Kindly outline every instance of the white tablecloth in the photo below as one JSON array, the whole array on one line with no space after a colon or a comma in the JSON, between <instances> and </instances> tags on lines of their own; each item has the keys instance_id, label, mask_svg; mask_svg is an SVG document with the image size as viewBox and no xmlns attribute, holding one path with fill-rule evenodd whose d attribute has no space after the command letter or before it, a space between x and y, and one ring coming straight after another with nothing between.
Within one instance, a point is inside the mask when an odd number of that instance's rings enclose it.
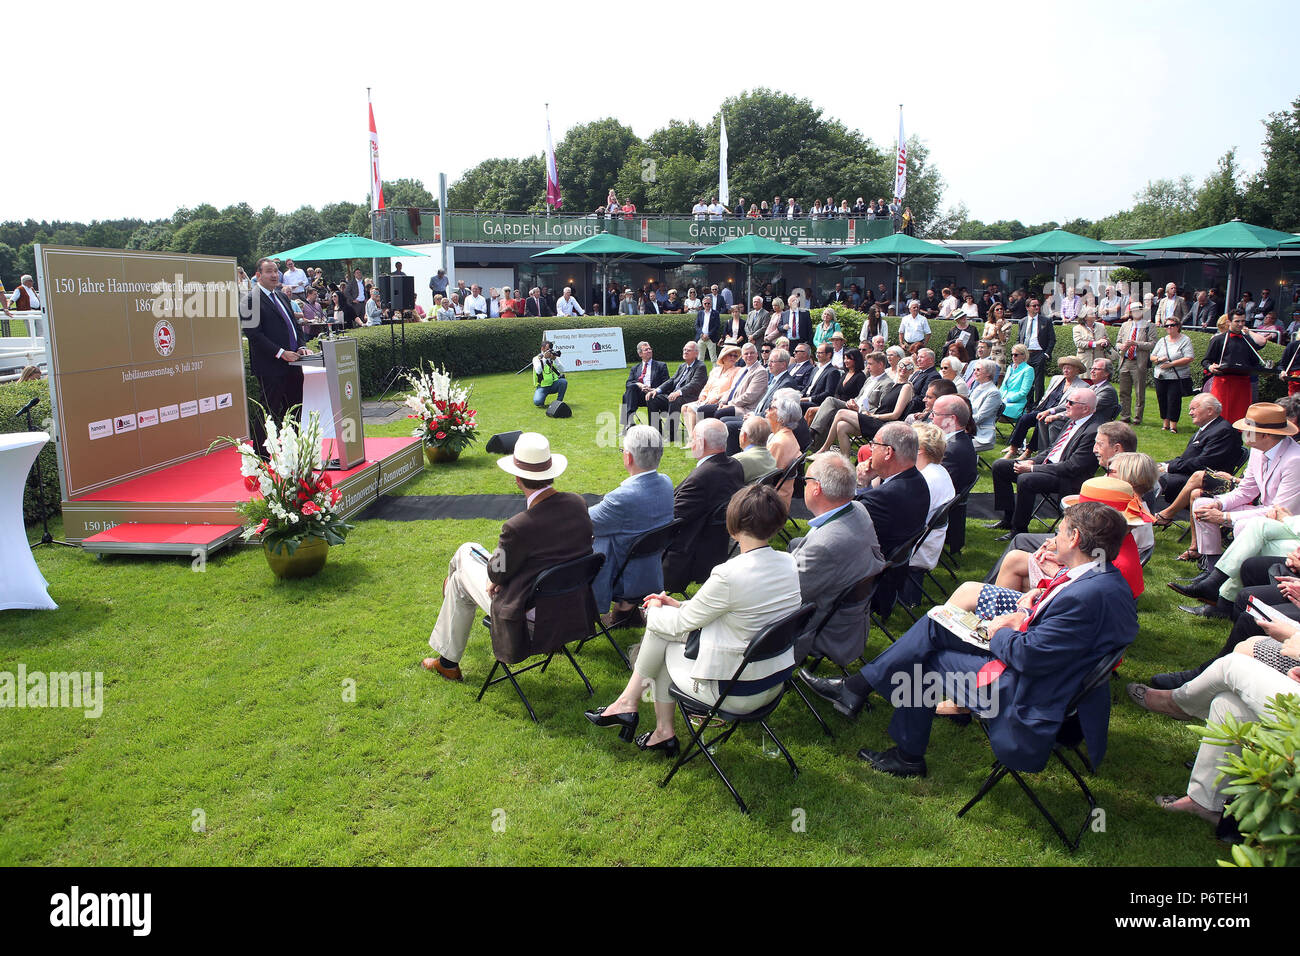
<instances>
[{"instance_id":1,"label":"white tablecloth","mask_svg":"<svg viewBox=\"0 0 1300 956\"><path fill-rule=\"evenodd\" d=\"M23 517L23 498L26 479L40 451L49 440L49 435L43 432L0 434L0 609L57 609L47 592L48 586L37 565L27 540Z\"/></svg>"},{"instance_id":2,"label":"white tablecloth","mask_svg":"<svg viewBox=\"0 0 1300 956\"><path fill-rule=\"evenodd\" d=\"M304 376L302 421L305 425L309 418L310 412L315 411L319 413L321 439L332 439L336 437L334 426L334 412L329 392L327 368L320 366L303 365Z\"/></svg>"}]
</instances>

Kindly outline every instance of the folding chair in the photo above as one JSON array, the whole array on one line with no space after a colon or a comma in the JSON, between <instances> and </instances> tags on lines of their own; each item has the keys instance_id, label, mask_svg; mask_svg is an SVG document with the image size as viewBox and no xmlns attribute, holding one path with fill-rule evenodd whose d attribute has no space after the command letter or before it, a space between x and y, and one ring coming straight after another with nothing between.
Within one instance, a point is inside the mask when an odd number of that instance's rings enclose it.
<instances>
[{"instance_id":1,"label":"folding chair","mask_svg":"<svg viewBox=\"0 0 1300 956\"><path fill-rule=\"evenodd\" d=\"M845 607L869 602L874 592L879 575L878 573L863 577L839 593L823 618L819 621L813 635L811 646L815 646L819 637L829 622ZM790 684L817 720L826 735L833 737L831 730L802 689L792 680ZM824 658L819 658L808 664L809 670L815 670ZM843 676L848 677L850 673L844 665L836 663ZM863 651L865 655L865 641Z\"/></svg>"},{"instance_id":2,"label":"folding chair","mask_svg":"<svg viewBox=\"0 0 1300 956\"><path fill-rule=\"evenodd\" d=\"M1097 804L1093 794L1080 774L1066 757L1065 749L1073 751L1087 773L1095 772L1093 765L1079 747L1083 739L1077 716L1078 708L1082 701L1098 688L1104 685L1123 657L1125 648L1104 657L1085 678L1079 689L1068 703L1065 718L1058 732L1052 754L1067 770L1078 786L1088 806L1087 815L1072 841L1061 826L1043 805L1022 774L1005 766L996 756L990 773L976 795L958 811L957 816L962 817L991 791L1004 776L1010 774L1040 813L1048 821L1069 852L1076 851L1091 821ZM988 738L988 730L983 721L975 714L975 718Z\"/></svg>"},{"instance_id":3,"label":"folding chair","mask_svg":"<svg viewBox=\"0 0 1300 956\"><path fill-rule=\"evenodd\" d=\"M955 527L960 527L962 534L961 538L964 546L964 534L969 496L976 481L972 481L968 486L958 491L953 508L949 515L954 519L949 524L949 534L945 540L945 548L940 551L940 563L949 574L955 582L959 580L956 572L959 566L959 557L961 548L953 549L951 545L952 539L952 532ZM951 561L945 555L945 549L951 556Z\"/></svg>"},{"instance_id":4,"label":"folding chair","mask_svg":"<svg viewBox=\"0 0 1300 956\"><path fill-rule=\"evenodd\" d=\"M905 568L909 565L912 554L917 544L927 532L927 526L923 526L908 539L900 543L887 558L886 566L881 572L882 578L892 570ZM884 614L884 618L873 608L870 613L872 622L883 631L892 644L896 639L885 623L893 610L892 606ZM917 619L916 615L906 605L902 605L914 624ZM895 604L901 604L896 597Z\"/></svg>"},{"instance_id":5,"label":"folding chair","mask_svg":"<svg viewBox=\"0 0 1300 956\"><path fill-rule=\"evenodd\" d=\"M673 519L668 524L641 534L633 541L614 577L612 584L612 593L617 601L628 601L637 602L644 598L644 594L622 594L623 577L629 564L632 560L653 555L661 556L685 524L684 519ZM623 650L602 623L602 629L626 667L631 669L629 660ZM589 639L593 639L595 635L590 635L580 640L573 652L579 654Z\"/></svg>"},{"instance_id":6,"label":"folding chair","mask_svg":"<svg viewBox=\"0 0 1300 956\"><path fill-rule=\"evenodd\" d=\"M1030 522L1036 522L1044 527L1047 532L1053 532L1064 514L1060 495L1054 492L1041 493ZM1055 515L1049 520L1039 515L1044 506L1049 507Z\"/></svg>"},{"instance_id":7,"label":"folding chair","mask_svg":"<svg viewBox=\"0 0 1300 956\"><path fill-rule=\"evenodd\" d=\"M758 723L773 739L785 758L794 776L798 777L798 768L786 748L767 723L767 719L781 703L786 689L792 686L793 665L758 681L742 682L740 676L751 663L772 659L790 650L815 611L815 605L805 604L793 613L763 629L749 644L741 664L730 679L719 683L719 701L710 706L692 697L673 684L670 691L685 722L690 738L660 786L664 788L681 767L702 753L727 787L743 813L749 814L748 808L734 786L718 764L711 750L728 740L742 723ZM722 709L733 687L738 689L747 684L781 687L780 692L773 700L750 712L740 713ZM723 721L724 729L710 741L705 742L702 738L715 719ZM698 728L692 718L698 720Z\"/></svg>"},{"instance_id":8,"label":"folding chair","mask_svg":"<svg viewBox=\"0 0 1300 956\"><path fill-rule=\"evenodd\" d=\"M590 588L605 559L604 554L593 553L549 568L539 576L525 605L526 610L534 608L539 598L553 599L566 598L584 601L587 609L588 626L582 635L576 634L559 644L558 649L547 652L545 658L515 669L501 660L496 660L476 699L481 701L488 687L505 680L510 681L534 723L539 723L534 709L516 679L518 675L539 667L544 672L557 652L562 652L572 665L585 685L588 698L594 695L594 689L566 645L570 641L591 639L593 627L598 627L614 643L595 611L595 602ZM484 618L483 623L491 632L490 616ZM496 677L497 669L503 670L502 676Z\"/></svg>"},{"instance_id":9,"label":"folding chair","mask_svg":"<svg viewBox=\"0 0 1300 956\"><path fill-rule=\"evenodd\" d=\"M772 484L773 490L779 492L786 482L797 482L802 474L802 469L806 459L806 454L800 453L784 470L774 484ZM799 523L792 515L788 515L786 524L792 524L795 531L801 530ZM792 538L783 526L779 533L787 546ZM793 492L791 498L793 502Z\"/></svg>"},{"instance_id":10,"label":"folding chair","mask_svg":"<svg viewBox=\"0 0 1300 956\"><path fill-rule=\"evenodd\" d=\"M719 502L707 520L705 527L701 531L695 542L696 550L700 547L703 539L709 535L718 535L731 541L724 552L729 558L739 546L730 539L726 531L726 514L729 503L728 499ZM712 565L699 577L692 579L690 583L703 583L711 573ZM685 599L685 588L674 593L680 594ZM684 530L684 526L678 530L679 535Z\"/></svg>"},{"instance_id":11,"label":"folding chair","mask_svg":"<svg viewBox=\"0 0 1300 956\"><path fill-rule=\"evenodd\" d=\"M932 533L946 527L950 514L958 501L955 497L937 511L927 522L926 530L919 539L913 549L912 556L916 555ZM943 598L937 599L931 598L924 588L924 580L927 575L942 595L943 589L938 580L933 577L933 568L924 569L920 587L920 597L934 604L943 604ZM920 606L921 600L909 604L903 599L900 592L900 602L910 609L915 609Z\"/></svg>"}]
</instances>

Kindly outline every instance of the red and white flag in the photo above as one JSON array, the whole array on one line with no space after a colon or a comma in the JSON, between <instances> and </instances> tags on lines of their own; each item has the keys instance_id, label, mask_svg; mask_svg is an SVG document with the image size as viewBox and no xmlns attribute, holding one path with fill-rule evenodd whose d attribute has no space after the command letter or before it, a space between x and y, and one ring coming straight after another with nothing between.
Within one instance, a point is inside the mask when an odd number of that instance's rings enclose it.
<instances>
[{"instance_id":1,"label":"red and white flag","mask_svg":"<svg viewBox=\"0 0 1300 956\"><path fill-rule=\"evenodd\" d=\"M901 199L905 197L907 185L907 168L906 164L907 150L903 124L902 104L900 104L898 140L896 162L896 176L894 193L895 197Z\"/></svg>"},{"instance_id":2,"label":"red and white flag","mask_svg":"<svg viewBox=\"0 0 1300 956\"><path fill-rule=\"evenodd\" d=\"M547 114L546 165L547 182L546 191L546 201L548 205L557 209L562 208L562 201L559 184L548 109Z\"/></svg>"},{"instance_id":3,"label":"red and white flag","mask_svg":"<svg viewBox=\"0 0 1300 956\"><path fill-rule=\"evenodd\" d=\"M385 209L378 163L378 157L377 134L373 108L368 96L369 122L369 137L371 180L371 206L372 212L381 211Z\"/></svg>"}]
</instances>

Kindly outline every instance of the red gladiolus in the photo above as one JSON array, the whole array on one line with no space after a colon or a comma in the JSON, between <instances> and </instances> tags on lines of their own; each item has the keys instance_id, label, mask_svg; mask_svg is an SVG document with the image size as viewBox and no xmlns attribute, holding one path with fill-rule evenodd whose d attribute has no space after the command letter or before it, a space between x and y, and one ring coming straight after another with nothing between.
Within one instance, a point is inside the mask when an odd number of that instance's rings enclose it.
<instances>
[{"instance_id":1,"label":"red gladiolus","mask_svg":"<svg viewBox=\"0 0 1300 956\"><path fill-rule=\"evenodd\" d=\"M447 437L445 432L441 431L437 432L435 437L440 440L444 439Z\"/></svg>"},{"instance_id":2,"label":"red gladiolus","mask_svg":"<svg viewBox=\"0 0 1300 956\"><path fill-rule=\"evenodd\" d=\"M317 483L318 488L332 488L332 480L327 473L321 473L318 478Z\"/></svg>"},{"instance_id":3,"label":"red gladiolus","mask_svg":"<svg viewBox=\"0 0 1300 956\"><path fill-rule=\"evenodd\" d=\"M309 500L302 505L301 511L304 516L312 516L318 513L320 509L317 506L313 501Z\"/></svg>"},{"instance_id":4,"label":"red gladiolus","mask_svg":"<svg viewBox=\"0 0 1300 956\"><path fill-rule=\"evenodd\" d=\"M246 476L244 482L246 489L250 492L256 492L259 488L259 482L256 476Z\"/></svg>"},{"instance_id":5,"label":"red gladiolus","mask_svg":"<svg viewBox=\"0 0 1300 956\"><path fill-rule=\"evenodd\" d=\"M330 499L330 506L337 505L341 498L341 493L339 489L335 488L331 490Z\"/></svg>"}]
</instances>

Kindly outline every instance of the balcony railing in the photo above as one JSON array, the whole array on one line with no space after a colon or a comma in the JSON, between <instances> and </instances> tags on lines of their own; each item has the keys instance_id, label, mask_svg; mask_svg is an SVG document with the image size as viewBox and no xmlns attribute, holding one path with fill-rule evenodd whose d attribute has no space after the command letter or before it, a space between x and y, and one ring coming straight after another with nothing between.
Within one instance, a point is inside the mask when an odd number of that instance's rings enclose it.
<instances>
[{"instance_id":1,"label":"balcony railing","mask_svg":"<svg viewBox=\"0 0 1300 956\"><path fill-rule=\"evenodd\" d=\"M443 217L436 210L410 207L390 207L374 216L374 238L398 244L440 242L444 229L448 243L518 243L532 245L561 245L603 232L662 246L707 246L750 234L802 246L837 246L852 245L892 234L890 220L844 219L747 219L697 220L690 216L670 217L639 215L613 217L554 215L508 212L450 211Z\"/></svg>"}]
</instances>

